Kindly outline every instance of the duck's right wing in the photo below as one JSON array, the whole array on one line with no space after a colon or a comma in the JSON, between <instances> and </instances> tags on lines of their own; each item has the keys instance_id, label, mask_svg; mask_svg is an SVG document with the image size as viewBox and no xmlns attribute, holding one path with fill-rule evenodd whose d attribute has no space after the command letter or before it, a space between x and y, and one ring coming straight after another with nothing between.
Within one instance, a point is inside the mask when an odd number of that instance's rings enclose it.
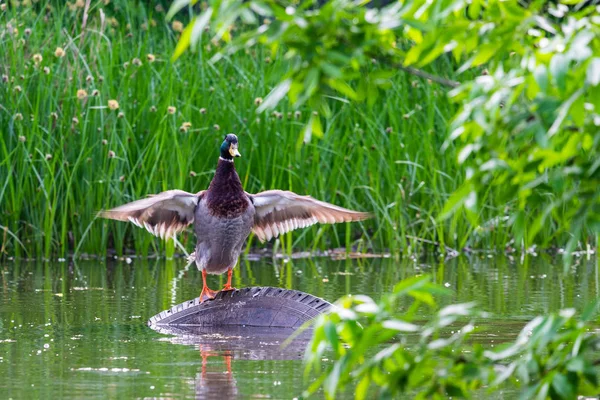
<instances>
[{"instance_id":1,"label":"duck's right wing","mask_svg":"<svg viewBox=\"0 0 600 400\"><path fill-rule=\"evenodd\" d=\"M170 190L108 210L103 210L98 213L99 217L123 221L129 221L140 227L144 228L154 235L165 239L173 237L194 222L194 215L195 209L204 192L204 190L195 194L190 193L180 190Z\"/></svg>"}]
</instances>

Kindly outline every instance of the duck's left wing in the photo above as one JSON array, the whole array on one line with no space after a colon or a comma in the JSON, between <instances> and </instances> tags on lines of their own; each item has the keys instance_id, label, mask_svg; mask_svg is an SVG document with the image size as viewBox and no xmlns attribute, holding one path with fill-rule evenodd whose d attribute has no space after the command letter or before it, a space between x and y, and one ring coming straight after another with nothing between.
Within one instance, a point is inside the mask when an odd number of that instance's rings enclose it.
<instances>
[{"instance_id":1,"label":"duck's left wing","mask_svg":"<svg viewBox=\"0 0 600 400\"><path fill-rule=\"evenodd\" d=\"M253 231L261 242L298 228L307 227L317 223L325 223L329 224L364 220L370 218L373 214L349 210L332 204L317 200L309 196L301 196L289 191L271 190L253 194L248 194L254 205L256 211L254 220Z\"/></svg>"},{"instance_id":2,"label":"duck's left wing","mask_svg":"<svg viewBox=\"0 0 600 400\"><path fill-rule=\"evenodd\" d=\"M175 235L183 230L194 221L194 215L195 209L204 191L194 194L179 190L170 190L108 210L103 210L98 213L99 217L123 221L129 221L138 226L146 229L154 235L165 239Z\"/></svg>"}]
</instances>

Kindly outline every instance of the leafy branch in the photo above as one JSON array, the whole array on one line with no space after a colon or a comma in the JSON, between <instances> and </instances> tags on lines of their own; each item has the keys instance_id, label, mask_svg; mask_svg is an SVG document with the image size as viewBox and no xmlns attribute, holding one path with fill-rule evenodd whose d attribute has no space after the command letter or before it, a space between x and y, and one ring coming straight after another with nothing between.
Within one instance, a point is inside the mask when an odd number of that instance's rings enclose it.
<instances>
[{"instance_id":1,"label":"leafy branch","mask_svg":"<svg viewBox=\"0 0 600 400\"><path fill-rule=\"evenodd\" d=\"M306 352L306 376L315 379L304 394L306 398L322 387L327 398L332 399L349 384L358 382L354 393L356 399L373 398L373 392L380 398L393 398L403 394L410 394L416 398L444 399L449 396L467 398L476 390L496 391L509 384L519 389L523 398L573 399L578 395L596 395L599 389L597 362L590 358L600 347L600 338L590 332L587 324L596 313L597 303L590 305L578 319L573 309L568 309L543 317L537 317L525 325L514 342L489 350L478 344L472 344L472 335L477 332L475 319L490 317L485 313L478 311L473 303L449 305L439 310L424 324L419 324L415 313L423 305L435 308L435 297L450 293L446 289L432 283L429 276L403 280L378 303L366 296L346 297L337 302L335 311L317 318L313 339ZM335 362L322 366L322 359L332 357ZM398 311L409 299L413 301L404 312Z\"/></svg>"}]
</instances>

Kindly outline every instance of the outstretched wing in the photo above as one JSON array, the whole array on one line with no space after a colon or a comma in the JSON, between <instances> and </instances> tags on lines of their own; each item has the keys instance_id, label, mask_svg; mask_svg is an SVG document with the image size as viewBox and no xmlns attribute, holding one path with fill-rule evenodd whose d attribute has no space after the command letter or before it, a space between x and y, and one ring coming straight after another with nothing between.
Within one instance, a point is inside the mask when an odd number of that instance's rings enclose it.
<instances>
[{"instance_id":1,"label":"outstretched wing","mask_svg":"<svg viewBox=\"0 0 600 400\"><path fill-rule=\"evenodd\" d=\"M144 228L154 235L164 239L171 237L182 231L194 221L194 211L204 191L194 194L179 190L170 190L108 210L101 211L97 214L101 217L123 221L129 221L140 227Z\"/></svg>"},{"instance_id":2,"label":"outstretched wing","mask_svg":"<svg viewBox=\"0 0 600 400\"><path fill-rule=\"evenodd\" d=\"M289 191L271 190L249 195L256 209L253 231L262 242L292 230L310 226L317 223L325 223L329 224L364 220L370 218L372 214L364 212L357 212L317 200L309 196L301 196Z\"/></svg>"}]
</instances>

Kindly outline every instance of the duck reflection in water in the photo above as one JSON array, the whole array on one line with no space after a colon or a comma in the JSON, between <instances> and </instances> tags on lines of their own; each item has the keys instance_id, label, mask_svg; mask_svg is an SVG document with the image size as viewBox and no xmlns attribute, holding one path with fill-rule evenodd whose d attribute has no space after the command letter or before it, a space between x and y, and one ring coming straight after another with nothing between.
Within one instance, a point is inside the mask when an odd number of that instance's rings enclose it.
<instances>
[{"instance_id":1,"label":"duck reflection in water","mask_svg":"<svg viewBox=\"0 0 600 400\"><path fill-rule=\"evenodd\" d=\"M156 331L171 336L168 341L174 344L183 345L190 345L198 348L201 361L201 367L194 380L195 394L195 399L217 400L247 398L248 394L240 391L233 373L234 360L249 362L265 360L301 360L312 335L310 328L295 335L294 339L286 342L295 329L279 328L228 326L230 327L152 326ZM282 346L285 341L286 345Z\"/></svg>"},{"instance_id":2,"label":"duck reflection in water","mask_svg":"<svg viewBox=\"0 0 600 400\"><path fill-rule=\"evenodd\" d=\"M199 344L199 350L202 361L201 372L197 375L195 383L195 398L211 400L214 399L233 399L238 397L238 392L237 385L232 372L232 363L233 353L229 350L224 351L212 349L210 345L204 344ZM223 364L209 361L211 357L217 360L223 359L225 368L223 372Z\"/></svg>"}]
</instances>

